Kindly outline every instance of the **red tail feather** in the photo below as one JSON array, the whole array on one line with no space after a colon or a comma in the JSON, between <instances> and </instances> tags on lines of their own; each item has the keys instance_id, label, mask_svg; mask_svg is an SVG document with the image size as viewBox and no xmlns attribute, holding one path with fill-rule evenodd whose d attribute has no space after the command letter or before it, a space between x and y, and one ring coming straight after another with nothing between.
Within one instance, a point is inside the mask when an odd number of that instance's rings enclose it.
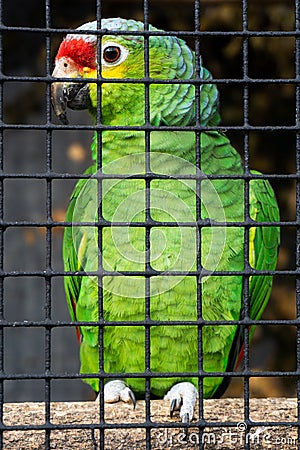
<instances>
[{"instance_id":1,"label":"red tail feather","mask_svg":"<svg viewBox=\"0 0 300 450\"><path fill-rule=\"evenodd\" d=\"M76 326L76 333L79 344L81 343L81 336L80 327L78 326ZM76 303L72 296L71 298L71 301L73 309L75 320L77 320L76 317Z\"/></svg>"}]
</instances>

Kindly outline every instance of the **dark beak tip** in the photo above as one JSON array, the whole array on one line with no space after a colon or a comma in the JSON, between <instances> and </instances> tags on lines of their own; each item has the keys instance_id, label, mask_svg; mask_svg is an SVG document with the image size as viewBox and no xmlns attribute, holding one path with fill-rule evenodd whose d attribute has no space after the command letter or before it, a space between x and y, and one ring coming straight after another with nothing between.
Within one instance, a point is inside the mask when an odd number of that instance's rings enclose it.
<instances>
[{"instance_id":1,"label":"dark beak tip","mask_svg":"<svg viewBox=\"0 0 300 450\"><path fill-rule=\"evenodd\" d=\"M64 91L64 87L63 83L60 83L56 82L52 84L51 89L51 101L53 109L55 114L62 123L66 125L68 123L66 114L67 100L65 97Z\"/></svg>"},{"instance_id":2,"label":"dark beak tip","mask_svg":"<svg viewBox=\"0 0 300 450\"><path fill-rule=\"evenodd\" d=\"M58 119L61 121L63 125L68 125L69 122L68 121L66 113L64 112L65 113L60 113L62 114L58 115Z\"/></svg>"},{"instance_id":3,"label":"dark beak tip","mask_svg":"<svg viewBox=\"0 0 300 450\"><path fill-rule=\"evenodd\" d=\"M89 88L87 82L77 83L71 83L67 84L58 82L52 83L51 94L51 100L54 112L63 125L68 125L68 123L66 111L67 107L74 110L79 110L88 109L90 106Z\"/></svg>"}]
</instances>

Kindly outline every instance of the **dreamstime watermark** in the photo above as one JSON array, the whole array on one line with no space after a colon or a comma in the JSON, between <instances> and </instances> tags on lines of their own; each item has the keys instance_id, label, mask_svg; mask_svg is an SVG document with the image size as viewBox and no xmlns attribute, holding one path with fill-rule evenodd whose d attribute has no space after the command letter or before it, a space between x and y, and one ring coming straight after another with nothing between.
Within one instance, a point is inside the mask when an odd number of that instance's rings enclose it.
<instances>
[{"instance_id":1,"label":"dreamstime watermark","mask_svg":"<svg viewBox=\"0 0 300 450\"><path fill-rule=\"evenodd\" d=\"M276 430L266 427L260 427L247 431L247 425L243 422L239 422L234 428L229 427L225 429L221 428L215 431L191 432L187 434L185 429L181 433L177 433L167 428L154 434L157 445L165 445L169 446L177 444L184 446L189 445L212 444L218 446L233 444L238 444L242 445L246 443L253 445L264 445L268 444L274 446L288 445L288 448L297 448L297 437L285 436L281 434L276 435Z\"/></svg>"}]
</instances>

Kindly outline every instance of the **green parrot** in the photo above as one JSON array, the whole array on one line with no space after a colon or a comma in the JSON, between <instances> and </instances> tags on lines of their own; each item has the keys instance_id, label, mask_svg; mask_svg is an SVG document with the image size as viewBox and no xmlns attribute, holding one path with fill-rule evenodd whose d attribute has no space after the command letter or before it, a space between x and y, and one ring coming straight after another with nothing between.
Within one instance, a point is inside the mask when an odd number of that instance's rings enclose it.
<instances>
[{"instance_id":1,"label":"green parrot","mask_svg":"<svg viewBox=\"0 0 300 450\"><path fill-rule=\"evenodd\" d=\"M55 113L63 123L67 123L66 109L89 109L96 127L91 149L94 163L76 185L67 212L63 248L66 296L72 320L78 322L77 330L80 347L81 372L85 381L98 393L100 376L105 378L104 397L105 402L126 401L135 404L135 397L145 395L147 376L153 398L164 396L170 403L170 414L179 409L182 422L187 423L192 420L200 379L205 398L218 397L224 393L230 379L219 372L231 372L243 357L244 327L236 323L246 314L252 319L259 319L269 299L273 277L255 272L275 270L279 243L279 228L275 226L262 226L260 222L279 222L279 212L274 193L269 183L258 175L247 184L241 159L223 132L216 130L221 118L218 109L219 95L210 73L183 40L150 26L150 36L145 40L143 22L118 18L102 19L100 33L96 21L84 24L65 37L58 49L53 76L60 79L52 83L52 102ZM255 327L251 325L249 336L251 340Z\"/></svg>"}]
</instances>

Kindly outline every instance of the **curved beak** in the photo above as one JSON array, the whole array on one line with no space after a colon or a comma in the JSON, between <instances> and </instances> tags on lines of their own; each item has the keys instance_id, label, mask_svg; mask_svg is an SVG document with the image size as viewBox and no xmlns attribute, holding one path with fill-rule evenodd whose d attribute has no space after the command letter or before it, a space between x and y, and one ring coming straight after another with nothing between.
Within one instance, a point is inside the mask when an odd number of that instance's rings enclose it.
<instances>
[{"instance_id":1,"label":"curved beak","mask_svg":"<svg viewBox=\"0 0 300 450\"><path fill-rule=\"evenodd\" d=\"M60 81L52 83L51 90L51 100L54 111L56 115L63 124L68 124L67 115L66 111L68 107L77 110L86 109L90 107L90 102L89 87L87 81L81 78L80 74L77 72L68 73L64 70L60 61L57 61L55 68L52 74L53 77L58 78L74 78L74 82Z\"/></svg>"}]
</instances>

